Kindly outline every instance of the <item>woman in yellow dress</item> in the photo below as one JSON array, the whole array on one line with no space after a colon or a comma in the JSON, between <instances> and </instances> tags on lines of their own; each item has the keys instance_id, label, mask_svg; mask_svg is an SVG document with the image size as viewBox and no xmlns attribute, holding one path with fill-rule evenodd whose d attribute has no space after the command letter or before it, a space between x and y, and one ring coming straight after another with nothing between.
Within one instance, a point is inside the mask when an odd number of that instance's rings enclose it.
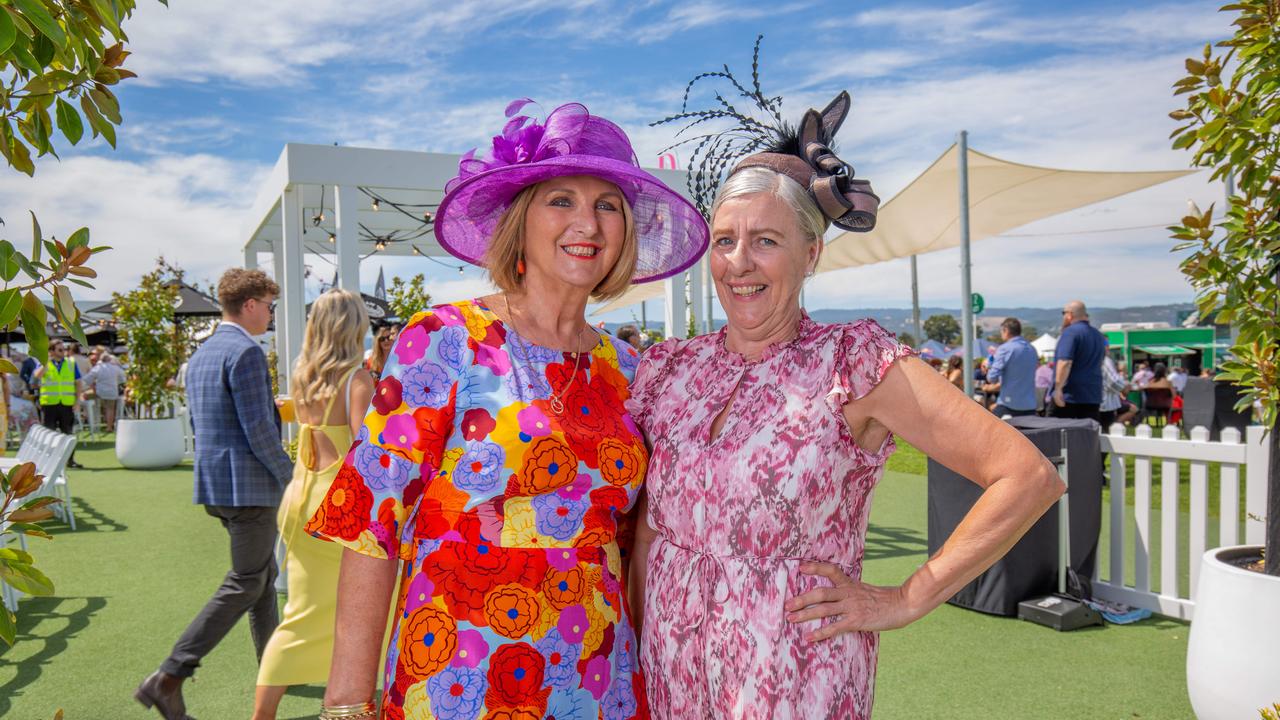
<instances>
[{"instance_id":1,"label":"woman in yellow dress","mask_svg":"<svg viewBox=\"0 0 1280 720\"><path fill-rule=\"evenodd\" d=\"M279 701L289 685L324 683L328 677L333 643L335 600L342 547L313 537L302 529L326 495L357 430L361 427L375 386L368 372L356 372L362 365L363 339L369 325L363 302L357 294L343 290L331 290L321 295L312 306L301 351L291 379L292 399L298 423L298 454L293 477L281 502L278 519L281 537L285 543L288 594L282 620L266 646L260 665L255 696L254 720L275 719Z\"/></svg>"}]
</instances>

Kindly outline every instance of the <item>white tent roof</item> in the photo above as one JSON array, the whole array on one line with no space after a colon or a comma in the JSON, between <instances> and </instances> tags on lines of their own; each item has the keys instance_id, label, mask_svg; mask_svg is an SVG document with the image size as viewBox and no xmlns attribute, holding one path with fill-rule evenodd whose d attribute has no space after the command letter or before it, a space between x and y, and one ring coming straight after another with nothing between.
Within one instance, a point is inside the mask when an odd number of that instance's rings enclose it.
<instances>
[{"instance_id":1,"label":"white tent roof","mask_svg":"<svg viewBox=\"0 0 1280 720\"><path fill-rule=\"evenodd\" d=\"M1036 350L1039 355L1043 357L1052 357L1056 350L1057 338L1049 334L1045 333L1030 343Z\"/></svg>"},{"instance_id":2,"label":"white tent roof","mask_svg":"<svg viewBox=\"0 0 1280 720\"><path fill-rule=\"evenodd\" d=\"M970 241L992 237L1029 223L1191 174L1194 170L1142 172L1101 172L1054 169L1011 162L970 149L967 156L970 205ZM868 233L843 232L829 239L817 273L865 265L956 247L960 244L958 171L959 148L953 144L908 186L880 207L876 228ZM664 295L661 284L640 285L592 314L599 314Z\"/></svg>"},{"instance_id":3,"label":"white tent roof","mask_svg":"<svg viewBox=\"0 0 1280 720\"><path fill-rule=\"evenodd\" d=\"M976 241L995 236L1031 222L1093 204L1190 174L1195 170L1143 172L1104 172L1063 170L1015 163L968 149L968 174L970 205L970 241ZM958 146L953 145L910 184L881 207L875 229L868 233L843 232L829 241L817 272L860 266L959 246Z\"/></svg>"}]
</instances>

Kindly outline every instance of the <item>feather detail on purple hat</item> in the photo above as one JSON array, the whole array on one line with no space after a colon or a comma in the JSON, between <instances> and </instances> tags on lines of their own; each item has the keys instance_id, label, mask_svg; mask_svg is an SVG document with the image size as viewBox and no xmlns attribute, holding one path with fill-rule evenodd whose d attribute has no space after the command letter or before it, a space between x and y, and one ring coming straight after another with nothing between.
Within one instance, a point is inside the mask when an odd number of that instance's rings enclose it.
<instances>
[{"instance_id":1,"label":"feather detail on purple hat","mask_svg":"<svg viewBox=\"0 0 1280 720\"><path fill-rule=\"evenodd\" d=\"M601 117L592 116L583 104L569 103L553 109L542 124L521 112L534 101L525 97L509 103L504 113L508 120L482 157L474 149L460 158L458 175L445 185L445 195L436 213L435 234L442 247L457 258L481 266L486 248L502 214L523 188L556 177L587 174L616 184L630 205L635 219L638 254L634 283L647 282L675 275L693 265L707 248L709 235L705 221L688 200L640 167L627 135L618 126Z\"/></svg>"}]
</instances>

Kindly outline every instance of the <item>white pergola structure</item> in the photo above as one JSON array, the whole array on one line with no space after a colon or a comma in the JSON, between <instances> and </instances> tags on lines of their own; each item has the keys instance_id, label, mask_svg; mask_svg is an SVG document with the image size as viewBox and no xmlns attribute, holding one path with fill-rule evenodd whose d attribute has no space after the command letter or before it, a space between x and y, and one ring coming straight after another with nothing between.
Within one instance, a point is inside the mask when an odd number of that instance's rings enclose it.
<instances>
[{"instance_id":1,"label":"white pergola structure","mask_svg":"<svg viewBox=\"0 0 1280 720\"><path fill-rule=\"evenodd\" d=\"M445 184L456 175L460 155L288 143L258 193L248 225L243 229L245 268L259 268L263 253L271 253L275 278L281 289L275 320L281 389L286 388L290 369L300 350L305 328L305 255L333 256L339 287L360 293L360 261L372 255L442 257L448 265L462 264L439 247L431 228L432 214L442 198ZM702 266L665 281L667 335L683 330L689 308L685 293L686 281L694 283L693 310L698 318L704 314L701 286ZM648 169L671 187L687 195L685 171Z\"/></svg>"}]
</instances>

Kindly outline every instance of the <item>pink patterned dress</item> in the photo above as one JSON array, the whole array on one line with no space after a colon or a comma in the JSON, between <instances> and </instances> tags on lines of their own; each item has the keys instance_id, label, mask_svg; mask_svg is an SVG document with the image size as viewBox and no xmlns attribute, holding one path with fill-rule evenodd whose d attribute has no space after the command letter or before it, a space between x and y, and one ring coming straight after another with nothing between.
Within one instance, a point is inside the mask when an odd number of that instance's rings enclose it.
<instances>
[{"instance_id":1,"label":"pink patterned dress","mask_svg":"<svg viewBox=\"0 0 1280 720\"><path fill-rule=\"evenodd\" d=\"M818 623L788 624L783 607L786 599L830 582L798 571L805 558L835 563L856 579L860 577L871 494L894 447L891 437L873 454L854 442L841 413L841 406L870 392L896 360L912 352L872 320L836 325L816 324L804 314L795 340L769 347L757 362L726 349L723 333L661 343L643 355L627 407L650 441L652 455L646 480L650 524L660 535L650 549L641 656L654 718L868 718L871 712L878 637L874 632L850 633L813 645L802 637ZM716 440L710 440L710 425L737 389L737 394Z\"/></svg>"}]
</instances>

